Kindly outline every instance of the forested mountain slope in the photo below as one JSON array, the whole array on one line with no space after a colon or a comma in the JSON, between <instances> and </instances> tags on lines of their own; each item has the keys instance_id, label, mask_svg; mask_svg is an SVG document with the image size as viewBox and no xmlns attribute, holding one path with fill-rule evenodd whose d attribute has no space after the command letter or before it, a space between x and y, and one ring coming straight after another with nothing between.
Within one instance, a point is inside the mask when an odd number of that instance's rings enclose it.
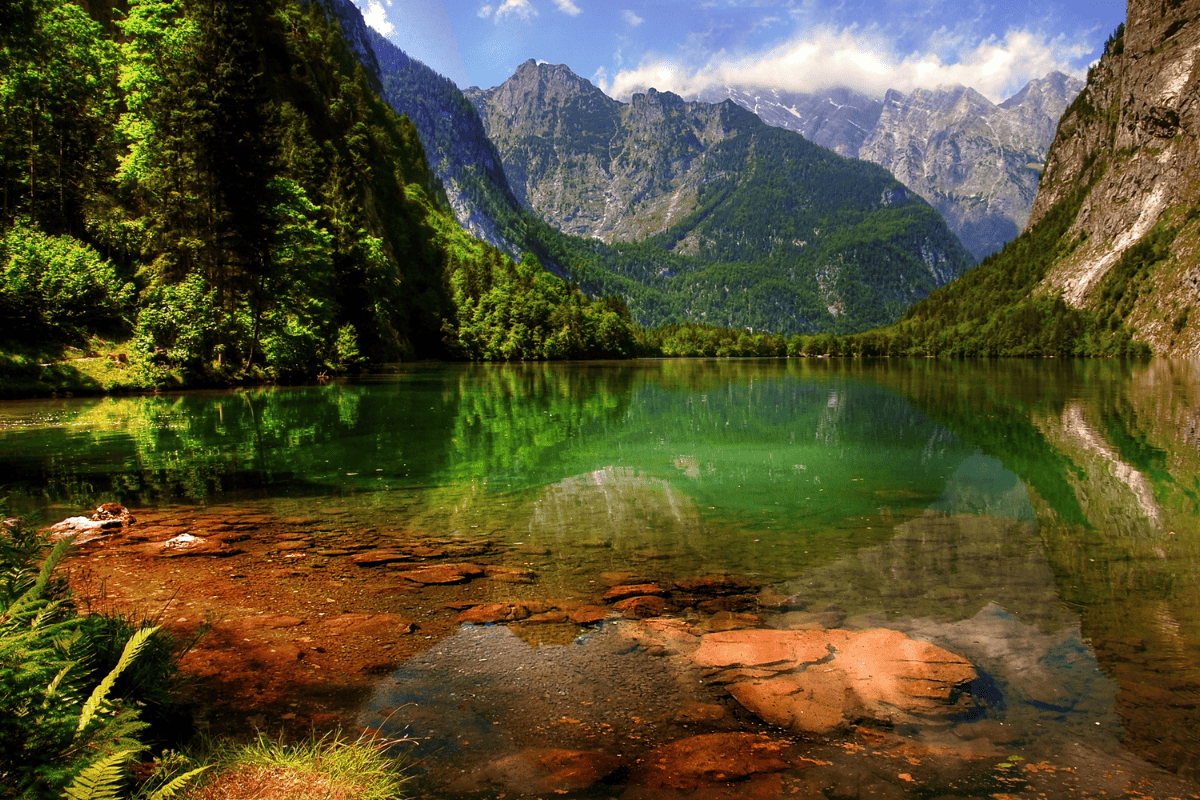
<instances>
[{"instance_id":1,"label":"forested mountain slope","mask_svg":"<svg viewBox=\"0 0 1200 800\"><path fill-rule=\"evenodd\" d=\"M1090 71L1087 85L1061 119L1027 230L1002 251L909 311L904 322L884 334L910 352L986 354L1111 354L1147 351L1192 355L1200 351L1200 322L1193 313L1200 285L1200 107L1200 75L1195 68L1200 50L1200 0L1130 0L1128 22L1109 38L1103 59Z\"/></svg>"},{"instance_id":2,"label":"forested mountain slope","mask_svg":"<svg viewBox=\"0 0 1200 800\"><path fill-rule=\"evenodd\" d=\"M639 242L688 259L648 269L636 263L621 264L625 275L660 292L671 315L645 316L637 296L626 296L633 314L652 324L688 320L793 333L827 330L853 331L890 321L916 300L961 273L972 260L935 211L877 166L842 158L789 132L773 128L734 104L689 103L672 94L651 91L626 104L616 102L565 67L527 62L500 88L468 91L502 160L515 196L564 233L601 240L620 253Z\"/></svg>"},{"instance_id":3,"label":"forested mountain slope","mask_svg":"<svg viewBox=\"0 0 1200 800\"><path fill-rule=\"evenodd\" d=\"M807 139L848 157L861 158L881 165L938 209L968 249L979 259L999 250L1025 227L1037 188L1039 173L1061 115L1083 86L1082 82L1057 72L1031 82L1009 99L997 105L970 88L954 86L915 90L906 94L892 89L881 101L845 88L814 94L745 87L713 87L697 96L709 103L729 99L753 112L770 125L800 132Z\"/></svg>"},{"instance_id":4,"label":"forested mountain slope","mask_svg":"<svg viewBox=\"0 0 1200 800\"><path fill-rule=\"evenodd\" d=\"M529 259L518 265L501 252L468 237L452 218L440 183L427 164L416 128L378 98L378 78L359 63L371 50L362 28L347 37L322 4L282 0L135 0L119 15L106 0L91 0L88 13L66 0L23 0L5 5L0 30L0 71L5 99L0 115L0 339L19 347L57 342L87 348L90 333L129 337L151 385L182 376L208 381L313 378L320 369L350 369L365 357L373 361L452 354L505 358L628 354L632 335L619 303L593 303Z\"/></svg>"}]
</instances>

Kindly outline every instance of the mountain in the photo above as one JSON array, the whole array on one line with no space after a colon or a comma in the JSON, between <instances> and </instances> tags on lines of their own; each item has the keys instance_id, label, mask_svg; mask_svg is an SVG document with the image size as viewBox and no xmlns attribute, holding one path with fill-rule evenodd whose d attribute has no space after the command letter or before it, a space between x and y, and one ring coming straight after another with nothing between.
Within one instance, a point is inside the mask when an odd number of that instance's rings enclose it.
<instances>
[{"instance_id":1,"label":"mountain","mask_svg":"<svg viewBox=\"0 0 1200 800\"><path fill-rule=\"evenodd\" d=\"M381 96L398 112L407 115L419 131L432 168L439 177L455 215L461 225L473 235L518 256L520 250L504 231L523 211L509 187L499 155L487 136L480 119L453 82L410 57L373 29L367 28L370 59L363 58L364 67L372 62L378 65ZM360 22L359 10L348 0L336 0L330 3L347 16L352 9Z\"/></svg>"},{"instance_id":2,"label":"mountain","mask_svg":"<svg viewBox=\"0 0 1200 800\"><path fill-rule=\"evenodd\" d=\"M819 94L715 86L697 96L710 103L729 98L773 126L792 130L844 156L861 158L881 165L934 206L977 259L1002 249L1025 226L1038 184L1040 170L1061 114L1082 88L1082 82L1057 72L1030 82L1016 95L997 105L970 88L957 86L915 90L908 95L891 89L881 101L842 87Z\"/></svg>"},{"instance_id":3,"label":"mountain","mask_svg":"<svg viewBox=\"0 0 1200 800\"><path fill-rule=\"evenodd\" d=\"M874 164L843 158L790 132L771 127L730 101L718 104L685 101L676 95L652 90L621 104L564 67L530 61L498 88L466 90L502 158L515 197L562 232L603 242L618 250L639 242L690 259L655 272L639 269L635 278L661 291L676 315L655 322L690 320L737 327L760 326L782 333L862 329L894 318L914 302L967 269L973 260L931 207Z\"/></svg>"},{"instance_id":4,"label":"mountain","mask_svg":"<svg viewBox=\"0 0 1200 800\"><path fill-rule=\"evenodd\" d=\"M863 143L876 127L883 109L883 102L848 88L836 88L820 93L793 92L781 89L725 86L713 86L696 94L695 99L716 104L728 99L757 115L769 125L794 131L811 141L828 148L846 157L857 158Z\"/></svg>"},{"instance_id":5,"label":"mountain","mask_svg":"<svg viewBox=\"0 0 1200 800\"><path fill-rule=\"evenodd\" d=\"M1044 291L1061 292L1067 305L1115 315L1160 353L1193 354L1200 351L1200 318L1192 313L1200 278L1196 256L1200 243L1200 111L1194 99L1200 94L1200 75L1194 70L1200 53L1200 2L1193 0L1165 3L1130 0L1127 27L1111 41L1105 57L1091 70L1087 87L1062 118L1032 215L1033 222L1047 217L1054 207L1082 187L1089 187L1066 235L1079 245L1053 265L1043 284Z\"/></svg>"},{"instance_id":6,"label":"mountain","mask_svg":"<svg viewBox=\"0 0 1200 800\"><path fill-rule=\"evenodd\" d=\"M1195 69L1200 47L1200 0L1129 0L1128 21L1108 39L1102 59L1089 72L1087 85L1061 117L1026 231L1002 251L909 310L902 324L879 334L901 344L900 351L923 354L1046 355L1197 354L1200 350L1200 321L1194 313L1200 273L1200 110L1195 102L1200 86L1200 76Z\"/></svg>"}]
</instances>

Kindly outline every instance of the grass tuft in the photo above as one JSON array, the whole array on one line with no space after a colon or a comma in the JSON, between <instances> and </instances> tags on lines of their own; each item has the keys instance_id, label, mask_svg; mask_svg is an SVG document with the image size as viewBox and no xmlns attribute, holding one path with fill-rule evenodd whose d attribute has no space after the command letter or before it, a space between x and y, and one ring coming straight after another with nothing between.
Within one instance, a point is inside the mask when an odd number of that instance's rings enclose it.
<instances>
[{"instance_id":1,"label":"grass tuft","mask_svg":"<svg viewBox=\"0 0 1200 800\"><path fill-rule=\"evenodd\" d=\"M407 778L401 774L399 762L386 752L394 741L363 736L351 740L340 732L320 737L314 736L298 742L283 743L262 735L254 742L239 746L221 746L214 755L217 765L209 778L186 795L188 800L391 800L402 797L401 787Z\"/></svg>"}]
</instances>

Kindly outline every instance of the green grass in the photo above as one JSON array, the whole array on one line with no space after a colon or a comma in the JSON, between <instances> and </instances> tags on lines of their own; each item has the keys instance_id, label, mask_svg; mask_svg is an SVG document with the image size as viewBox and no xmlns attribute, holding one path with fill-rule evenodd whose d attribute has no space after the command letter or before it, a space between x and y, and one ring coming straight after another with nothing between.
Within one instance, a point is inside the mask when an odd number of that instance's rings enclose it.
<instances>
[{"instance_id":1,"label":"green grass","mask_svg":"<svg viewBox=\"0 0 1200 800\"><path fill-rule=\"evenodd\" d=\"M361 736L353 740L340 733L319 737L315 735L297 742L287 743L262 735L249 744L239 745L217 743L207 761L216 764L201 781L182 795L186 800L316 800L389 800L403 797L402 787L406 779L397 760L386 752L394 741Z\"/></svg>"},{"instance_id":2,"label":"green grass","mask_svg":"<svg viewBox=\"0 0 1200 800\"><path fill-rule=\"evenodd\" d=\"M34 345L0 342L0 400L56 394L93 394L147 391L170 388L184 388L180 374L145 364L133 349L131 341L119 341L92 337L85 348L76 348L58 344Z\"/></svg>"}]
</instances>

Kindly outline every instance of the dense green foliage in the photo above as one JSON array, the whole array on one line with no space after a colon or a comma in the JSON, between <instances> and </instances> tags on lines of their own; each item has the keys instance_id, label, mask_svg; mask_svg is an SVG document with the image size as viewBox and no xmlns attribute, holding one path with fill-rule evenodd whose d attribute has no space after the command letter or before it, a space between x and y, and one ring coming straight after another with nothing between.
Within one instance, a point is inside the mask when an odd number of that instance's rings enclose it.
<instances>
[{"instance_id":1,"label":"dense green foliage","mask_svg":"<svg viewBox=\"0 0 1200 800\"><path fill-rule=\"evenodd\" d=\"M65 582L54 571L71 544L64 538L47 556L45 539L17 519L7 519L0 531L0 687L0 797L97 797L109 797L125 776L122 765L145 748L146 722L140 719L138 707L159 702L170 684L175 662L153 627L135 631L123 621L79 616L73 609Z\"/></svg>"},{"instance_id":2,"label":"dense green foliage","mask_svg":"<svg viewBox=\"0 0 1200 800\"><path fill-rule=\"evenodd\" d=\"M69 236L49 236L34 228L18 223L0 239L0 312L9 334L27 337L77 335L82 329L120 328L132 307L134 288L132 283L121 280L116 268L93 248Z\"/></svg>"},{"instance_id":3,"label":"dense green foliage","mask_svg":"<svg viewBox=\"0 0 1200 800\"><path fill-rule=\"evenodd\" d=\"M11 322L0 335L12 344L51 340L85 346L84 332L101 330L132 337L139 359L153 366L150 382L167 382L173 374L193 380L292 379L394 359L445 355L457 343L456 322L465 317L451 288L457 270L479 271L472 262L505 263L505 259L447 222L448 209L412 124L386 105L321 3L177 0L134 0L123 15L104 2L89 3L98 18L117 21L107 29L66 0L25 0L11 7L0 35L0 309ZM599 316L586 314L555 353L508 349L508 358L593 354L587 342L630 337L627 329L598 334ZM562 283L545 290L568 299L574 292ZM467 348L462 353L473 357L504 357Z\"/></svg>"},{"instance_id":4,"label":"dense green foliage","mask_svg":"<svg viewBox=\"0 0 1200 800\"><path fill-rule=\"evenodd\" d=\"M448 324L448 338L458 353L475 359L498 360L558 359L594 356L615 358L632 356L633 341L628 312L620 300L614 299L595 303L545 270L535 256L527 255L518 265L494 253L490 259L453 265L452 270L453 295L458 317L457 329Z\"/></svg>"}]
</instances>

